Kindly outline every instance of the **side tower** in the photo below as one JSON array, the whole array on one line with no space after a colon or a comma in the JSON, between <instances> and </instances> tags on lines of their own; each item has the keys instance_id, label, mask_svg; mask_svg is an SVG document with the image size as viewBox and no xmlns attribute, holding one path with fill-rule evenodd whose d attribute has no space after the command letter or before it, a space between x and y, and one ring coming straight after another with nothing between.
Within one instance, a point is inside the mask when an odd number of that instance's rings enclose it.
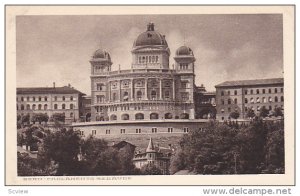
<instances>
[{"instance_id":1,"label":"side tower","mask_svg":"<svg viewBox=\"0 0 300 196\"><path fill-rule=\"evenodd\" d=\"M162 35L156 31L155 31L154 27L154 23L149 23L147 26L147 31L144 32L139 35L135 41L133 45L132 54L132 69L169 69L169 62L170 50L164 35Z\"/></svg>"},{"instance_id":2,"label":"side tower","mask_svg":"<svg viewBox=\"0 0 300 196\"><path fill-rule=\"evenodd\" d=\"M184 46L180 46L176 51L176 56L174 57L175 63L176 77L176 84L177 88L176 97L180 100L181 104L182 115L184 115L179 117L179 118L188 119L194 119L195 117L194 101L195 81L194 66L195 58L193 52L190 47Z\"/></svg>"},{"instance_id":3,"label":"side tower","mask_svg":"<svg viewBox=\"0 0 300 196\"><path fill-rule=\"evenodd\" d=\"M91 60L90 59L91 69L91 120L94 121L103 121L107 118L107 112L104 106L104 103L109 100L109 88L107 85L107 76L108 74L111 70L112 63L111 61L110 54L106 51L102 49L97 49L94 53Z\"/></svg>"}]
</instances>

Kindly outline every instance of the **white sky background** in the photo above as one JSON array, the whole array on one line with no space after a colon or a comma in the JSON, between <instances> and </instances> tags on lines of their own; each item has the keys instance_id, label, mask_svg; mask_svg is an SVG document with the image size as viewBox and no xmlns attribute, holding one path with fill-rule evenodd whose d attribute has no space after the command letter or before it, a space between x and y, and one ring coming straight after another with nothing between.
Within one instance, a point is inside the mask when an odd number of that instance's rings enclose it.
<instances>
[{"instance_id":1,"label":"white sky background","mask_svg":"<svg viewBox=\"0 0 300 196\"><path fill-rule=\"evenodd\" d=\"M90 65L89 61L94 51L100 47L107 50L110 54L113 62L112 70L117 70L120 63L122 69L129 69L132 61L131 50L134 41L140 33L146 31L146 26L150 21L155 23L155 30L165 35L171 51L170 68L174 62L173 58L177 48L184 44L184 39L187 46L191 47L196 58L195 72L197 85L204 84L209 91L214 91L216 84L229 80L253 79L262 78L282 77L283 66L282 35L282 16L266 14L262 15L158 15L122 16L17 16L17 87L35 87L52 86L52 82L56 82L56 86L63 86L69 83L77 89L90 95Z\"/></svg>"}]
</instances>

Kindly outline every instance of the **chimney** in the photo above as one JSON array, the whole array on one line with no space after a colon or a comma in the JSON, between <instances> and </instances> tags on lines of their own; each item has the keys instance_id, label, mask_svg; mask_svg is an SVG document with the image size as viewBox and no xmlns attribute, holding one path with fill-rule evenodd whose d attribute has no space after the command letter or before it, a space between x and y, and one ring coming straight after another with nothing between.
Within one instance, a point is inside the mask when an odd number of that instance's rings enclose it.
<instances>
[{"instance_id":1,"label":"chimney","mask_svg":"<svg viewBox=\"0 0 300 196\"><path fill-rule=\"evenodd\" d=\"M55 88L55 82L53 82L53 88Z\"/></svg>"}]
</instances>

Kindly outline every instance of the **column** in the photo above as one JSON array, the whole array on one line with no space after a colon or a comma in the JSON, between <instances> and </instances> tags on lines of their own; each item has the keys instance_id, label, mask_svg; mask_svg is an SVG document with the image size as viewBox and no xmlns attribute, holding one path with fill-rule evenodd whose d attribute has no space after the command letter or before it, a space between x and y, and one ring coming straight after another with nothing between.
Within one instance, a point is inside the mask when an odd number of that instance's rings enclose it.
<instances>
[{"instance_id":1,"label":"column","mask_svg":"<svg viewBox=\"0 0 300 196\"><path fill-rule=\"evenodd\" d=\"M175 102L175 79L173 79L172 87L173 99Z\"/></svg>"},{"instance_id":2,"label":"column","mask_svg":"<svg viewBox=\"0 0 300 196\"><path fill-rule=\"evenodd\" d=\"M121 102L122 101L121 90L121 78L119 81L119 101Z\"/></svg>"},{"instance_id":3,"label":"column","mask_svg":"<svg viewBox=\"0 0 300 196\"><path fill-rule=\"evenodd\" d=\"M159 79L160 85L160 100L162 100L162 79L161 78Z\"/></svg>"},{"instance_id":4,"label":"column","mask_svg":"<svg viewBox=\"0 0 300 196\"><path fill-rule=\"evenodd\" d=\"M148 78L145 78L145 99L148 100Z\"/></svg>"},{"instance_id":5,"label":"column","mask_svg":"<svg viewBox=\"0 0 300 196\"><path fill-rule=\"evenodd\" d=\"M134 98L134 89L133 91L134 87L133 79L131 79L131 99L133 102Z\"/></svg>"},{"instance_id":6,"label":"column","mask_svg":"<svg viewBox=\"0 0 300 196\"><path fill-rule=\"evenodd\" d=\"M111 83L109 80L108 85L108 97L110 103L111 101Z\"/></svg>"}]
</instances>

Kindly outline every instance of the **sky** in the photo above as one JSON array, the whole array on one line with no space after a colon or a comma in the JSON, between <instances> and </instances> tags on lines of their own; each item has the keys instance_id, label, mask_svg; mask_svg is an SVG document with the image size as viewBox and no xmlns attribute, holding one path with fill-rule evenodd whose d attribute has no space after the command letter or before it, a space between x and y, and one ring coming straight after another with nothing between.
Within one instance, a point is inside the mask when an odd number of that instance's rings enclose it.
<instances>
[{"instance_id":1,"label":"sky","mask_svg":"<svg viewBox=\"0 0 300 196\"><path fill-rule=\"evenodd\" d=\"M51 87L55 81L56 86L64 86L70 84L75 88L89 95L91 90L90 83L91 66L89 62L94 51L100 48L109 52L113 61L112 70L117 70L120 64L121 69L130 69L132 61L131 49L134 41L140 33L144 32L148 23L153 22L157 31L165 36L171 52L170 61L170 69L174 62L173 58L177 48L185 44L193 50L196 60L195 65L196 85L204 85L208 91L214 91L217 84L230 80L256 79L265 78L283 77L283 42L282 15L278 14L231 14L227 15L148 15L106 16L102 15L86 16L17 16L16 30L16 55L17 87Z\"/></svg>"}]
</instances>

